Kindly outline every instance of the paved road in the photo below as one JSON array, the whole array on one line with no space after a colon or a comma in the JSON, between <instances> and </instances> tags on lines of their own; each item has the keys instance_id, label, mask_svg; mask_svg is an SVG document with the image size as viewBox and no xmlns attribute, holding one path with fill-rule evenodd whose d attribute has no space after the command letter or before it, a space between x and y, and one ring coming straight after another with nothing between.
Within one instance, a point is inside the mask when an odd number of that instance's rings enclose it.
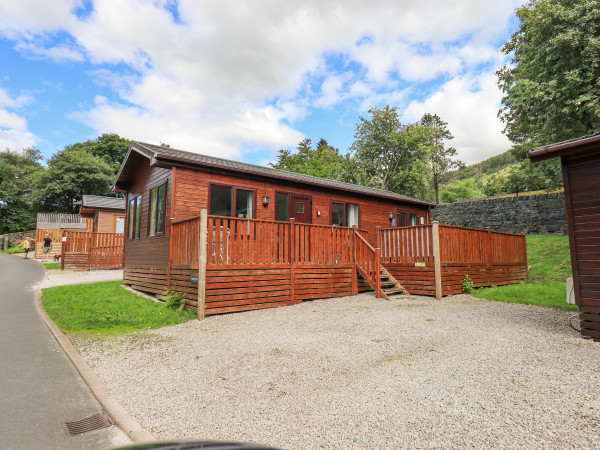
<instances>
[{"instance_id":1,"label":"paved road","mask_svg":"<svg viewBox=\"0 0 600 450\"><path fill-rule=\"evenodd\" d=\"M37 285L43 276L43 267L34 261L0 253L0 449L101 449L124 445L130 442L124 433L116 427L112 427L69 438L65 437L60 428L62 422L80 420L103 410L43 322L35 307L35 294Z\"/></svg>"}]
</instances>

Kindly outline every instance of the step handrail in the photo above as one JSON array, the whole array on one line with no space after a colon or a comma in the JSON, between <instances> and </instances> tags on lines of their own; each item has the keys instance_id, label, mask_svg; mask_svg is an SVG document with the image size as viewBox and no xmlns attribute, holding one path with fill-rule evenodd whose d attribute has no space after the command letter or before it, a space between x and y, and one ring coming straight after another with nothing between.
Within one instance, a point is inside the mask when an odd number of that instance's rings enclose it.
<instances>
[{"instance_id":1,"label":"step handrail","mask_svg":"<svg viewBox=\"0 0 600 450\"><path fill-rule=\"evenodd\" d=\"M359 232L355 231L354 233L355 239L354 245L355 249L355 256L354 261L357 269L375 291L377 297L381 297L380 290L380 265L378 259L378 249L371 246L365 238L361 236Z\"/></svg>"}]
</instances>

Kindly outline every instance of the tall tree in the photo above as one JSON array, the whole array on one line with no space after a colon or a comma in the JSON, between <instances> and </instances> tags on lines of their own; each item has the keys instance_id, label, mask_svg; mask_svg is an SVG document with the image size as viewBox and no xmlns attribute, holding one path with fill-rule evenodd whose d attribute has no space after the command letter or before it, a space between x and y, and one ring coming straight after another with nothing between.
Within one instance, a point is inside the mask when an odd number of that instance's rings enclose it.
<instances>
[{"instance_id":1,"label":"tall tree","mask_svg":"<svg viewBox=\"0 0 600 450\"><path fill-rule=\"evenodd\" d=\"M52 212L77 213L73 202L81 199L84 194L99 195L109 195L111 185L114 180L114 168L108 163L99 157L94 156L91 152L84 148L77 148L72 145L55 154L48 162L48 168L44 171L37 174L34 183L36 190L36 200L42 210Z\"/></svg>"},{"instance_id":2,"label":"tall tree","mask_svg":"<svg viewBox=\"0 0 600 450\"><path fill-rule=\"evenodd\" d=\"M40 151L33 148L28 148L19 153L6 150L0 153L0 233L7 233L28 230L36 227L36 207L32 197L35 175L44 171L40 162L42 158Z\"/></svg>"},{"instance_id":3,"label":"tall tree","mask_svg":"<svg viewBox=\"0 0 600 450\"><path fill-rule=\"evenodd\" d=\"M453 136L447 127L447 122L442 121L440 117L435 114L425 113L418 123L429 131L427 140L423 147L430 168L432 185L435 195L435 203L439 204L439 188L440 178L452 169L464 167L464 163L458 160L453 159L457 153L456 149L452 147L446 148L444 141L453 139Z\"/></svg>"},{"instance_id":4,"label":"tall tree","mask_svg":"<svg viewBox=\"0 0 600 450\"><path fill-rule=\"evenodd\" d=\"M69 145L65 147L65 150L86 150L94 156L99 158L111 166L115 176L132 142L115 134L109 134L105 133L95 139Z\"/></svg>"},{"instance_id":5,"label":"tall tree","mask_svg":"<svg viewBox=\"0 0 600 450\"><path fill-rule=\"evenodd\" d=\"M599 23L600 0L531 0L516 11L521 25L501 50L507 55L511 55L511 62L496 72L499 86L504 93L499 116L505 124L505 132L511 141L518 145L518 149L526 150L536 145L542 145L578 137L600 131L600 28Z\"/></svg>"},{"instance_id":6,"label":"tall tree","mask_svg":"<svg viewBox=\"0 0 600 450\"><path fill-rule=\"evenodd\" d=\"M268 163L271 167L335 180L346 181L345 161L345 157L339 153L339 150L329 145L325 139L321 139L314 150L312 147L312 141L308 137L299 143L295 152L285 149L278 150L278 161L275 163Z\"/></svg>"},{"instance_id":7,"label":"tall tree","mask_svg":"<svg viewBox=\"0 0 600 450\"><path fill-rule=\"evenodd\" d=\"M374 108L369 109L370 118L359 117L360 122L355 126L355 140L350 148L353 152L353 160L355 164L357 182L362 185L404 193L407 186L403 186L402 179L413 176L421 169L418 163L419 147L423 137L423 128L402 124L398 108L388 106L382 109Z\"/></svg>"}]
</instances>

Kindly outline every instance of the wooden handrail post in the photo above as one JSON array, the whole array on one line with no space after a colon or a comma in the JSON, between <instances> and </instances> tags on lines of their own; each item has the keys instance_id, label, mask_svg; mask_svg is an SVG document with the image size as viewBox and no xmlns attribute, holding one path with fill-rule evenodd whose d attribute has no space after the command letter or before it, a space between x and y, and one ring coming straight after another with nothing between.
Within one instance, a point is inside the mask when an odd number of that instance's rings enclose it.
<instances>
[{"instance_id":1,"label":"wooden handrail post","mask_svg":"<svg viewBox=\"0 0 600 450\"><path fill-rule=\"evenodd\" d=\"M295 279L294 268L296 248L295 229L295 219L290 217L290 298L291 302L295 304Z\"/></svg>"},{"instance_id":2,"label":"wooden handrail post","mask_svg":"<svg viewBox=\"0 0 600 450\"><path fill-rule=\"evenodd\" d=\"M207 214L207 209L203 208L200 212L198 240L198 291L197 314L197 319L201 319L205 318L206 284L207 246L208 227Z\"/></svg>"},{"instance_id":3,"label":"wooden handrail post","mask_svg":"<svg viewBox=\"0 0 600 450\"><path fill-rule=\"evenodd\" d=\"M383 296L381 290L381 276L380 272L381 256L381 248L380 226L376 226L376 239L375 268L374 272L376 287L376 298L382 298Z\"/></svg>"},{"instance_id":4,"label":"wooden handrail post","mask_svg":"<svg viewBox=\"0 0 600 450\"><path fill-rule=\"evenodd\" d=\"M353 265L352 276L352 291L353 295L358 295L358 280L357 269L356 246L356 239L357 227L353 225L352 232L352 252L351 256Z\"/></svg>"},{"instance_id":5,"label":"wooden handrail post","mask_svg":"<svg viewBox=\"0 0 600 450\"><path fill-rule=\"evenodd\" d=\"M442 300L442 290L441 267L441 255L440 248L439 225L439 221L432 221L432 241L433 249L434 267L435 289L435 296L436 300Z\"/></svg>"},{"instance_id":6,"label":"wooden handrail post","mask_svg":"<svg viewBox=\"0 0 600 450\"><path fill-rule=\"evenodd\" d=\"M64 260L65 254L66 238L65 234L68 232L64 231L63 232L61 238L61 271L65 270L64 269Z\"/></svg>"}]
</instances>

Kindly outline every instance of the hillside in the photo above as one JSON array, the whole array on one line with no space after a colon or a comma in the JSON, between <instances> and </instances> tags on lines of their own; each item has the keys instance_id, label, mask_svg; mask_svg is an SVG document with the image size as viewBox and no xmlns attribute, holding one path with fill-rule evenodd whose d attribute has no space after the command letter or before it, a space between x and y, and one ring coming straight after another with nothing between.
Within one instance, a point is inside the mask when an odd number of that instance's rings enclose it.
<instances>
[{"instance_id":1,"label":"hillside","mask_svg":"<svg viewBox=\"0 0 600 450\"><path fill-rule=\"evenodd\" d=\"M444 180L440 187L440 201L448 203L463 199L496 196L528 191L554 191L562 189L562 179L559 160L549 161L532 165L528 159L520 159L511 149L503 153L478 163L450 172L444 176Z\"/></svg>"}]
</instances>

